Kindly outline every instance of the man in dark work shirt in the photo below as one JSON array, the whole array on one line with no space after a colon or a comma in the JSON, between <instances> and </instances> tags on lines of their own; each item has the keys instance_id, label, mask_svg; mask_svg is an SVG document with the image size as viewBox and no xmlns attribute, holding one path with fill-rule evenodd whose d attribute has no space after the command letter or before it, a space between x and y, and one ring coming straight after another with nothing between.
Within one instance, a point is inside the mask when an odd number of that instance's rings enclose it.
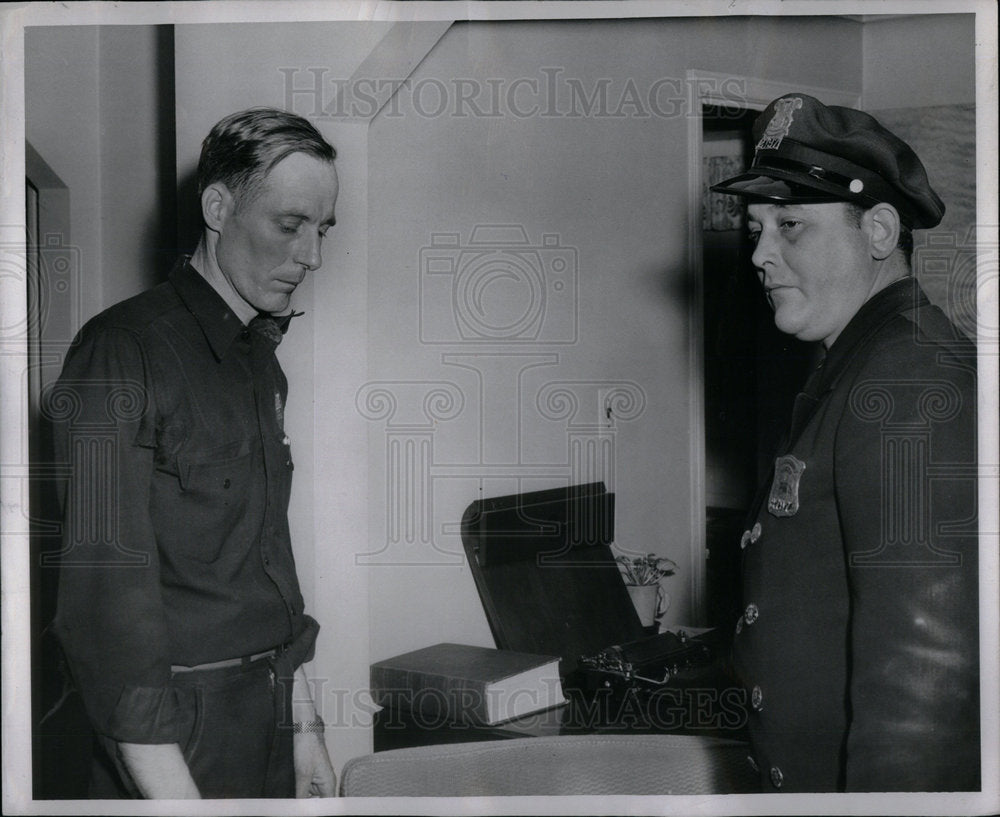
<instances>
[{"instance_id":1,"label":"man in dark work shirt","mask_svg":"<svg viewBox=\"0 0 1000 817\"><path fill-rule=\"evenodd\" d=\"M273 109L251 109L222 119L204 141L197 175L205 231L192 257L179 259L167 282L105 311L84 325L48 398L60 460L71 464L55 630L93 726L108 756L98 753L90 789L93 797L281 797L334 795L335 777L302 663L311 659L318 624L304 612L290 544L287 512L292 471L291 444L282 427L287 383L273 351L289 323L290 296L306 275L320 267L322 239L333 222L338 186L334 150L306 119Z\"/></svg>"}]
</instances>

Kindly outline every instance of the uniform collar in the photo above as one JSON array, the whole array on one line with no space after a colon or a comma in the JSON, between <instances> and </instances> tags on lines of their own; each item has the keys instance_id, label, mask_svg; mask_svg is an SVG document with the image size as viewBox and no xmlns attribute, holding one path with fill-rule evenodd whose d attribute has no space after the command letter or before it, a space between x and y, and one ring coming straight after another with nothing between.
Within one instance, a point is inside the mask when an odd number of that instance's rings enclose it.
<instances>
[{"instance_id":1,"label":"uniform collar","mask_svg":"<svg viewBox=\"0 0 1000 817\"><path fill-rule=\"evenodd\" d=\"M191 266L189 256L183 256L175 265L168 279L187 308L196 319L217 360L221 360L235 339L244 330L244 325L222 297L200 273Z\"/></svg>"},{"instance_id":2,"label":"uniform collar","mask_svg":"<svg viewBox=\"0 0 1000 817\"><path fill-rule=\"evenodd\" d=\"M907 276L889 285L866 301L843 330L827 353L823 363L822 384L817 393L831 389L854 356L871 336L896 315L929 303L925 295L913 276Z\"/></svg>"},{"instance_id":3,"label":"uniform collar","mask_svg":"<svg viewBox=\"0 0 1000 817\"><path fill-rule=\"evenodd\" d=\"M812 417L824 394L835 387L839 378L848 368L854 358L865 346L871 337L894 316L929 303L914 277L906 277L889 285L864 303L844 329L828 352L814 367L802 390L795 398L788 434L779 448L782 453L789 452ZM755 502L762 501L763 492Z\"/></svg>"}]
</instances>

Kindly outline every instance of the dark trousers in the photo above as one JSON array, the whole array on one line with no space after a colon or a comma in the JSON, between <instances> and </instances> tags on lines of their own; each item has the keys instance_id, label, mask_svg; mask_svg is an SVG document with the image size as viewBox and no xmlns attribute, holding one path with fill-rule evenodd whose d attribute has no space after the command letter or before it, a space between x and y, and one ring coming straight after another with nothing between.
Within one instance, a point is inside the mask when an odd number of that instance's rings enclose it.
<instances>
[{"instance_id":1,"label":"dark trousers","mask_svg":"<svg viewBox=\"0 0 1000 817\"><path fill-rule=\"evenodd\" d=\"M182 752L203 798L293 798L295 794L291 701L293 668L281 657L260 660L243 666L174 673L173 680L183 709ZM96 798L140 797L118 756L114 742L104 740L111 757L96 757L90 796Z\"/></svg>"}]
</instances>

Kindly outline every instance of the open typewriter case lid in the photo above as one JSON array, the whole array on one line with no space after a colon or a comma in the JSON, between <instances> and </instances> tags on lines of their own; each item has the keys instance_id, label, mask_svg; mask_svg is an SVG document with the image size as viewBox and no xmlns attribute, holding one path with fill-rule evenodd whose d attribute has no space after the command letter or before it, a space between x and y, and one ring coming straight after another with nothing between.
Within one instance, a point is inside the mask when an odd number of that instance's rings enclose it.
<instances>
[{"instance_id":1,"label":"open typewriter case lid","mask_svg":"<svg viewBox=\"0 0 1000 817\"><path fill-rule=\"evenodd\" d=\"M629 597L609 547L614 537L614 494L607 491L603 483L593 483L478 500L469 505L462 518L462 542L498 648L561 656L561 673L565 676L577 669L580 656L596 653L609 645L632 641L646 635Z\"/></svg>"}]
</instances>

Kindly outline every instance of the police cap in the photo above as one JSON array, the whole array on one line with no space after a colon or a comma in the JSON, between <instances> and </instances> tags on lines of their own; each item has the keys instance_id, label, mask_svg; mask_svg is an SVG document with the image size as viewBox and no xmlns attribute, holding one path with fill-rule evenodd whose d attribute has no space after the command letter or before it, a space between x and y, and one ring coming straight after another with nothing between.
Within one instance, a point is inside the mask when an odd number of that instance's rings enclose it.
<instances>
[{"instance_id":1,"label":"police cap","mask_svg":"<svg viewBox=\"0 0 1000 817\"><path fill-rule=\"evenodd\" d=\"M910 227L927 228L936 226L944 215L944 204L930 186L924 167L912 149L868 114L851 108L825 105L809 95L795 93L783 96L771 102L755 121L752 132L755 148L752 165L747 172L713 186L714 191L743 196L750 200L793 203L848 201L869 207L880 202L890 203L899 211L902 221Z\"/></svg>"}]
</instances>

